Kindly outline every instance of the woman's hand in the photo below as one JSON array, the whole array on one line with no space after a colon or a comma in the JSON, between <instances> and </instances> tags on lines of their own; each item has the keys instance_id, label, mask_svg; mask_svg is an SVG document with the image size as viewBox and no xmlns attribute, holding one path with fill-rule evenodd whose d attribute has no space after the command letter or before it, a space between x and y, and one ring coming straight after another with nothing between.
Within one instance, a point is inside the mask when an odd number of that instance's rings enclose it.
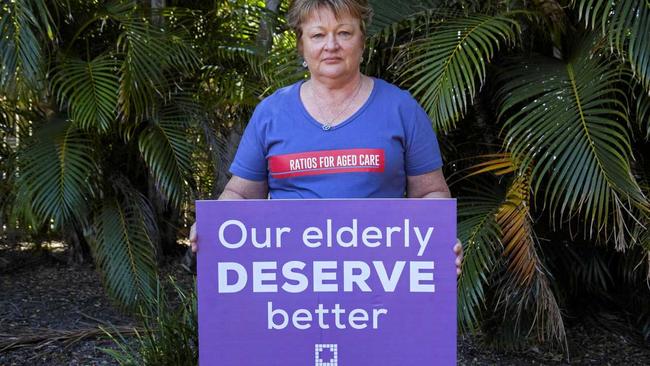
<instances>
[{"instance_id":1,"label":"woman's hand","mask_svg":"<svg viewBox=\"0 0 650 366\"><path fill-rule=\"evenodd\" d=\"M267 198L268 192L268 186L266 181L254 181L246 179L233 175L225 187L218 199L221 200L257 199L262 199ZM198 238L196 230L196 223L193 223L190 230L189 239L192 252L195 253L198 251Z\"/></svg>"},{"instance_id":2,"label":"woman's hand","mask_svg":"<svg viewBox=\"0 0 650 366\"><path fill-rule=\"evenodd\" d=\"M191 247L192 252L195 253L198 251L198 239L196 231L196 223L192 223L190 230L189 239Z\"/></svg>"},{"instance_id":3,"label":"woman's hand","mask_svg":"<svg viewBox=\"0 0 650 366\"><path fill-rule=\"evenodd\" d=\"M461 274L462 263L463 257L463 248L461 243L457 238L457 241L453 248L453 250L456 255L455 263L456 267L457 277Z\"/></svg>"}]
</instances>

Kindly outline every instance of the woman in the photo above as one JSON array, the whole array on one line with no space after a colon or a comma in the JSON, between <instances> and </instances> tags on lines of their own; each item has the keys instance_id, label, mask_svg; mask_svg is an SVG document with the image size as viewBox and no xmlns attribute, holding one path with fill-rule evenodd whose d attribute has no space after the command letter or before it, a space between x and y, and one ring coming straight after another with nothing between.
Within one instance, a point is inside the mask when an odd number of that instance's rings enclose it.
<instances>
[{"instance_id":1,"label":"woman","mask_svg":"<svg viewBox=\"0 0 650 366\"><path fill-rule=\"evenodd\" d=\"M307 198L400 198L406 196L410 198L449 198L450 194L441 169L442 163L436 137L426 114L409 93L383 81L365 76L360 71L365 41L365 31L373 12L366 0L294 0L288 15L288 23L297 34L298 48L311 75L310 79L278 90L258 105L245 131L230 170L233 175L219 199ZM454 246L458 274L462 257L461 247L459 243ZM192 247L196 252L196 233L193 225L190 236Z\"/></svg>"}]
</instances>

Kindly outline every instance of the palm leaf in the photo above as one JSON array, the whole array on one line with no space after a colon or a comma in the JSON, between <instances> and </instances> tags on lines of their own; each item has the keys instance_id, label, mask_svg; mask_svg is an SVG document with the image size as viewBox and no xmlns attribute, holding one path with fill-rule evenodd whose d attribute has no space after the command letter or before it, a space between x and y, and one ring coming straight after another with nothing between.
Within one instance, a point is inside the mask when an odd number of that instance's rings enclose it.
<instances>
[{"instance_id":1,"label":"palm leaf","mask_svg":"<svg viewBox=\"0 0 650 366\"><path fill-rule=\"evenodd\" d=\"M646 141L650 141L650 95L642 92L641 93L637 93L636 98L635 109L636 120L638 123L639 127L642 131L645 130L645 137Z\"/></svg>"},{"instance_id":2,"label":"palm leaf","mask_svg":"<svg viewBox=\"0 0 650 366\"><path fill-rule=\"evenodd\" d=\"M167 107L161 114L160 119L154 123L149 124L138 139L138 145L141 153L155 181L158 188L174 205L178 206L184 201L186 182L191 175L191 159L193 147L187 135L188 122L188 116L171 107Z\"/></svg>"},{"instance_id":3,"label":"palm leaf","mask_svg":"<svg viewBox=\"0 0 650 366\"><path fill-rule=\"evenodd\" d=\"M529 202L530 199L529 182L530 177L524 174L515 177L509 188L505 202L500 208L497 214L497 222L503 231L504 254L510 258L508 271L513 275L512 280L518 287L526 287L530 286L534 276L540 269L540 264L534 249L535 242L534 232L530 221Z\"/></svg>"},{"instance_id":4,"label":"palm leaf","mask_svg":"<svg viewBox=\"0 0 650 366\"><path fill-rule=\"evenodd\" d=\"M529 219L530 211L530 172L520 172L519 162L510 154L504 153L479 156L488 160L477 164L470 168L472 171L468 176L476 175L490 172L498 176L515 173L515 177L509 188L504 201L496 213L496 223L502 230L501 241L504 247L504 255L509 256L511 260L509 270L514 276L513 278L517 285L525 287L530 285L533 275L539 268L534 250L529 249L535 246L534 232Z\"/></svg>"},{"instance_id":5,"label":"palm leaf","mask_svg":"<svg viewBox=\"0 0 650 366\"><path fill-rule=\"evenodd\" d=\"M550 338L560 341L565 340L566 336L559 306L551 288L547 272L538 253L538 246L530 214L530 205L531 183L530 171L523 171L519 165L520 161L507 152L479 157L487 160L471 167L468 176L472 176L485 173L491 173L500 176L516 173L504 198L492 212L494 216L494 225L500 229L498 240L504 249L502 255L507 258L507 274L505 280L500 281L502 299L496 303L502 303L506 309L511 308L515 309L516 325L525 312L531 311L531 304L536 304L532 310L534 315L530 327L538 329L538 339L542 340ZM490 262L491 270L495 261Z\"/></svg>"},{"instance_id":6,"label":"palm leaf","mask_svg":"<svg viewBox=\"0 0 650 366\"><path fill-rule=\"evenodd\" d=\"M497 223L502 229L502 241L505 249L503 254L508 258L507 279L501 293L502 301L508 304L504 307L517 309L514 314L518 319L527 311L532 311L534 315L530 327L537 329L537 340L542 341L548 339L555 339L559 344L567 340L561 310L551 287L551 280L538 253L538 246L530 214L530 196L531 190L529 173L521 173L515 177L508 190L506 200L497 213Z\"/></svg>"},{"instance_id":7,"label":"palm leaf","mask_svg":"<svg viewBox=\"0 0 650 366\"><path fill-rule=\"evenodd\" d=\"M486 77L486 64L492 59L502 43L514 41L518 22L503 16L489 16L476 14L466 18L458 18L446 20L429 35L412 43L403 61L404 65L400 68L399 77L402 83L408 85L413 94L421 103L429 115L436 130L445 131L452 129L457 121L463 116Z\"/></svg>"},{"instance_id":8,"label":"palm leaf","mask_svg":"<svg viewBox=\"0 0 650 366\"><path fill-rule=\"evenodd\" d=\"M186 75L199 66L199 58L185 32L181 30L158 28L136 16L125 15L117 18L121 24L123 31L118 38L117 46L118 50L123 56L118 103L122 113L126 116L133 114L139 118L153 116L156 97L167 97L166 91L169 87L166 72L173 72L182 75Z\"/></svg>"},{"instance_id":9,"label":"palm leaf","mask_svg":"<svg viewBox=\"0 0 650 366\"><path fill-rule=\"evenodd\" d=\"M458 300L459 322L464 329L471 330L476 328L479 320L479 310L484 303L488 279L496 261L497 255L501 248L500 229L495 219L501 200L496 192L490 191L481 191L472 196L462 197L459 202L458 211L458 236L464 247L464 254L462 272L458 280Z\"/></svg>"},{"instance_id":10,"label":"palm leaf","mask_svg":"<svg viewBox=\"0 0 650 366\"><path fill-rule=\"evenodd\" d=\"M119 63L109 56L100 56L90 61L85 61L78 59L67 59L58 67L54 70L53 85L57 98L62 106L67 105L70 117L78 126L86 130L95 129L102 132L107 132L117 115L117 94L119 86L119 79L117 75Z\"/></svg>"},{"instance_id":11,"label":"palm leaf","mask_svg":"<svg viewBox=\"0 0 650 366\"><path fill-rule=\"evenodd\" d=\"M28 192L34 212L43 220L53 218L58 224L75 218L81 220L85 219L87 201L92 195L92 178L98 171L97 165L94 160L94 151L91 139L81 131L72 123L68 121L62 122L56 121L50 123L36 133L32 141L27 143L29 147L19 156L21 176L20 182Z\"/></svg>"},{"instance_id":12,"label":"palm leaf","mask_svg":"<svg viewBox=\"0 0 650 366\"><path fill-rule=\"evenodd\" d=\"M623 246L624 221L623 212L627 210L625 201L647 210L648 203L631 173L629 159L631 152L630 140L626 129L627 117L626 108L622 101L626 99L625 84L613 62L590 53L590 42L583 42L574 56L568 63L543 58L533 62L519 62L503 72L498 97L501 101L500 116L508 115L505 122L507 147L525 168L531 167L535 190L539 192L542 182L546 182L544 201L550 205L552 217L556 218L580 213L589 225L589 235L604 232L610 219L614 220L617 246Z\"/></svg>"},{"instance_id":13,"label":"palm leaf","mask_svg":"<svg viewBox=\"0 0 650 366\"><path fill-rule=\"evenodd\" d=\"M3 2L0 6L0 61L0 88L7 94L12 94L20 89L27 91L31 88L37 88L42 78L43 51L40 39L47 37L54 37L50 14L44 1L38 1L16 0L17 1ZM19 87L24 84L24 88Z\"/></svg>"},{"instance_id":14,"label":"palm leaf","mask_svg":"<svg viewBox=\"0 0 650 366\"><path fill-rule=\"evenodd\" d=\"M629 61L638 78L644 86L647 93L650 93L650 2L643 0L575 0L571 2L578 11L580 17L593 29L599 26L603 35L607 37L609 45Z\"/></svg>"},{"instance_id":15,"label":"palm leaf","mask_svg":"<svg viewBox=\"0 0 650 366\"><path fill-rule=\"evenodd\" d=\"M414 30L422 23L418 20L428 20L437 15L448 15L453 11L445 7L444 1L436 0L407 0L398 2L383 0L371 0L369 2L373 9L373 15L372 20L367 30L368 35L373 38L382 38L386 40L390 38L396 38L399 32L404 29Z\"/></svg>"},{"instance_id":16,"label":"palm leaf","mask_svg":"<svg viewBox=\"0 0 650 366\"><path fill-rule=\"evenodd\" d=\"M102 202L100 210L94 220L96 235L91 242L94 258L110 295L126 308L133 309L144 301L151 298L155 292L156 266L153 234L157 231L152 209L144 196L131 189L122 189L121 198L113 197L108 197Z\"/></svg>"},{"instance_id":17,"label":"palm leaf","mask_svg":"<svg viewBox=\"0 0 650 366\"><path fill-rule=\"evenodd\" d=\"M218 95L218 103L243 105L253 107L259 103L260 98L270 94L279 88L293 83L305 78L307 74L306 70L300 66L299 58L295 50L295 37L289 34L285 34L276 37L273 50L268 54L262 54L253 46L219 46L214 53L217 58L214 63L204 66L202 78L205 82L207 90Z\"/></svg>"}]
</instances>

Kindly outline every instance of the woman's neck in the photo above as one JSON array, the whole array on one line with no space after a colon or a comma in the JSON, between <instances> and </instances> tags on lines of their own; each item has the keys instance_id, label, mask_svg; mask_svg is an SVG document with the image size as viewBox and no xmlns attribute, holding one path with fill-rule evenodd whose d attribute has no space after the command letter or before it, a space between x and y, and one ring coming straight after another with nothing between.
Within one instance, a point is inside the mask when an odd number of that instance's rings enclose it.
<instances>
[{"instance_id":1,"label":"woman's neck","mask_svg":"<svg viewBox=\"0 0 650 366\"><path fill-rule=\"evenodd\" d=\"M359 86L363 81L364 76L359 72L350 77L343 79L310 78L307 83L309 88L310 88L314 91L316 95L334 101L339 99L348 97L357 90Z\"/></svg>"}]
</instances>

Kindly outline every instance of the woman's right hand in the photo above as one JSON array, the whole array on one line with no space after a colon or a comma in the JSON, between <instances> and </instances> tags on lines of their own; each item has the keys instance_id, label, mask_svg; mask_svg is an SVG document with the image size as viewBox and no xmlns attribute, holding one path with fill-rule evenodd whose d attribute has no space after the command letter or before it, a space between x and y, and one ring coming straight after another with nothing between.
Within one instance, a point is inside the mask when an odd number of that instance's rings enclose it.
<instances>
[{"instance_id":1,"label":"woman's right hand","mask_svg":"<svg viewBox=\"0 0 650 366\"><path fill-rule=\"evenodd\" d=\"M190 230L189 239L191 247L192 252L195 253L198 251L198 237L196 231L196 223L192 223Z\"/></svg>"},{"instance_id":2,"label":"woman's right hand","mask_svg":"<svg viewBox=\"0 0 650 366\"><path fill-rule=\"evenodd\" d=\"M267 198L268 192L268 186L266 180L262 181L254 181L246 179L233 175L219 197L219 200L254 199L262 199ZM192 252L195 253L198 251L198 238L196 230L196 223L193 223L190 229L189 239Z\"/></svg>"}]
</instances>

